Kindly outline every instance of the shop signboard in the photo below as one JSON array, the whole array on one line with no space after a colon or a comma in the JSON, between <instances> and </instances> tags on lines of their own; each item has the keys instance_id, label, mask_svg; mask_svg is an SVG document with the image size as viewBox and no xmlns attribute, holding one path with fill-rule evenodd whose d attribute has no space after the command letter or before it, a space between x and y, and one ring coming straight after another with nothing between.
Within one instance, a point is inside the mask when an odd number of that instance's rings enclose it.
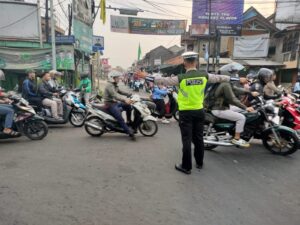
<instances>
[{"instance_id":1,"label":"shop signboard","mask_svg":"<svg viewBox=\"0 0 300 225\"><path fill-rule=\"evenodd\" d=\"M211 34L217 32L224 36L240 36L241 34L243 18L244 0L225 0L227 1L219 0L193 0L193 11L192 18L191 35L198 36L209 35L209 17L210 21Z\"/></svg>"},{"instance_id":2,"label":"shop signboard","mask_svg":"<svg viewBox=\"0 0 300 225\"><path fill-rule=\"evenodd\" d=\"M92 44L93 34L92 25L93 23L92 18L91 1L81 0L73 0L73 33L75 37L76 48L88 54L92 52Z\"/></svg>"},{"instance_id":3,"label":"shop signboard","mask_svg":"<svg viewBox=\"0 0 300 225\"><path fill-rule=\"evenodd\" d=\"M300 22L300 1L282 0L278 1L277 0L276 7L275 19L276 23L296 24L299 24Z\"/></svg>"}]
</instances>

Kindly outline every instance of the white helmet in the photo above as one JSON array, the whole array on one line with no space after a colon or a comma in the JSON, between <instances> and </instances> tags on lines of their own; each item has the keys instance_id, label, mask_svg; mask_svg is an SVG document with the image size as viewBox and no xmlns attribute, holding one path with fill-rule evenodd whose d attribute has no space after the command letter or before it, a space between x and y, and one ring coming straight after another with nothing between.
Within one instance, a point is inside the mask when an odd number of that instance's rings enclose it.
<instances>
[{"instance_id":1,"label":"white helmet","mask_svg":"<svg viewBox=\"0 0 300 225\"><path fill-rule=\"evenodd\" d=\"M5 75L3 71L1 69L0 72L0 81L3 80L5 80Z\"/></svg>"},{"instance_id":2,"label":"white helmet","mask_svg":"<svg viewBox=\"0 0 300 225\"><path fill-rule=\"evenodd\" d=\"M111 82L115 82L114 78L122 76L122 73L118 71L114 70L113 69L110 73L109 71L108 77L108 81Z\"/></svg>"}]
</instances>

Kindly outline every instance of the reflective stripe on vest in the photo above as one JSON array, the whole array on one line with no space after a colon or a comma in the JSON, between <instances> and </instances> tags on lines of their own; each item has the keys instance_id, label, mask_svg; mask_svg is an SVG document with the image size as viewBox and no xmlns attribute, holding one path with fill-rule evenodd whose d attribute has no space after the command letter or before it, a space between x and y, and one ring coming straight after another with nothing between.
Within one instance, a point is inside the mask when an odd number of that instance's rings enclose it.
<instances>
[{"instance_id":1,"label":"reflective stripe on vest","mask_svg":"<svg viewBox=\"0 0 300 225\"><path fill-rule=\"evenodd\" d=\"M198 110L203 108L203 104L205 95L205 89L207 81L207 78L204 76L198 75L200 76L186 77L188 78L183 77L183 78L180 82L178 96L178 101L179 111L192 110Z\"/></svg>"}]
</instances>

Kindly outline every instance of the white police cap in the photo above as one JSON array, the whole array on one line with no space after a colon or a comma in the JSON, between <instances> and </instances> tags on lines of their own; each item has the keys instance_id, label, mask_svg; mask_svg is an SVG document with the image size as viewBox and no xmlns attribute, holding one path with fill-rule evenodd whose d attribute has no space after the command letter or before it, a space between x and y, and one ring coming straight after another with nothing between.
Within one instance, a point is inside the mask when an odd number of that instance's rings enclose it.
<instances>
[{"instance_id":1,"label":"white police cap","mask_svg":"<svg viewBox=\"0 0 300 225\"><path fill-rule=\"evenodd\" d=\"M195 52L189 51L182 54L183 59L194 59L198 58L198 56L199 54Z\"/></svg>"}]
</instances>

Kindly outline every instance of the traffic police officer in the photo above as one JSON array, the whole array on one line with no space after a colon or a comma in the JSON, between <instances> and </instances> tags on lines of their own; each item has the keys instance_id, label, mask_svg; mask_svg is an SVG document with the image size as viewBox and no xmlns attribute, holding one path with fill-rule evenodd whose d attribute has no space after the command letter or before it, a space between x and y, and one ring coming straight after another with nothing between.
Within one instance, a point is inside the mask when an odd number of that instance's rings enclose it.
<instances>
[{"instance_id":1,"label":"traffic police officer","mask_svg":"<svg viewBox=\"0 0 300 225\"><path fill-rule=\"evenodd\" d=\"M168 86L178 86L179 88L178 96L179 118L179 124L181 132L182 144L183 146L182 151L183 155L181 164L176 164L175 169L186 174L190 174L192 167L192 160L191 145L193 141L195 147L194 154L197 169L201 169L203 165L204 149L203 133L204 121L204 114L203 105L206 85L207 83L228 82L231 78L228 76L216 75L207 73L204 71L200 71L196 69L198 61L198 53L192 52L187 52L182 55L186 73L171 77L159 77L161 78L146 77L145 74L140 73L140 76L152 81L162 83Z\"/></svg>"}]
</instances>

